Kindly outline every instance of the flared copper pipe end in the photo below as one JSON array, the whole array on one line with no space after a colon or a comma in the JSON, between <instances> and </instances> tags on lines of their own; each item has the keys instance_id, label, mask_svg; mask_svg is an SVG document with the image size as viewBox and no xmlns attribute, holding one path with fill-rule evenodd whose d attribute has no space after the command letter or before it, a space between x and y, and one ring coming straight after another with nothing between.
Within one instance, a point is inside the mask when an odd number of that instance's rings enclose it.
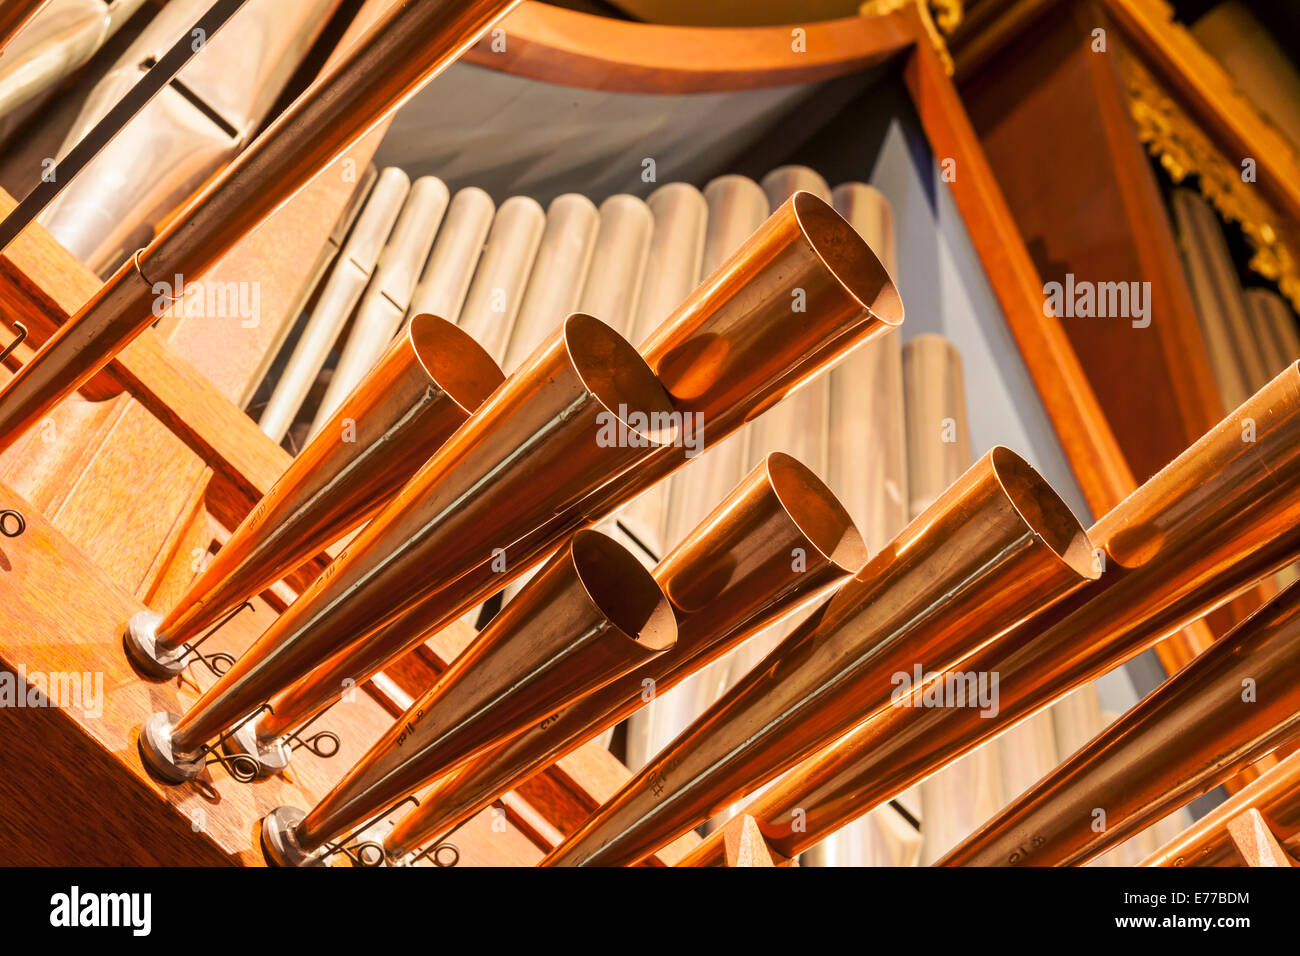
<instances>
[{"instance_id":1,"label":"flared copper pipe end","mask_svg":"<svg viewBox=\"0 0 1300 956\"><path fill-rule=\"evenodd\" d=\"M575 533L568 549L573 570L594 610L613 626L615 633L636 644L651 656L673 648L677 638L677 626L671 603L650 571L629 550L614 539L600 532L584 529Z\"/></svg>"},{"instance_id":2,"label":"flared copper pipe end","mask_svg":"<svg viewBox=\"0 0 1300 956\"><path fill-rule=\"evenodd\" d=\"M1095 581L1101 576L1101 566L1087 532L1070 508L1050 484L1018 454L1004 446L995 446L989 453L992 470L1009 501L1024 521L1026 526L1059 558L1066 569L1087 581Z\"/></svg>"},{"instance_id":3,"label":"flared copper pipe end","mask_svg":"<svg viewBox=\"0 0 1300 956\"><path fill-rule=\"evenodd\" d=\"M592 315L575 311L565 319L562 334L573 367L592 396L628 430L630 439L651 448L672 445L679 436L678 414L667 392L650 366L632 344L610 326Z\"/></svg>"},{"instance_id":4,"label":"flared copper pipe end","mask_svg":"<svg viewBox=\"0 0 1300 956\"><path fill-rule=\"evenodd\" d=\"M432 383L468 415L476 411L505 379L504 373L488 352L467 332L445 319L429 313L421 313L411 318L404 332L416 357Z\"/></svg>"},{"instance_id":5,"label":"flared copper pipe end","mask_svg":"<svg viewBox=\"0 0 1300 956\"><path fill-rule=\"evenodd\" d=\"M847 574L853 574L864 566L869 557L865 540L849 514L833 491L809 468L797 459L783 452L772 452L764 459L764 467L771 486L793 526L798 528L822 558Z\"/></svg>"},{"instance_id":6,"label":"flared copper pipe end","mask_svg":"<svg viewBox=\"0 0 1300 956\"><path fill-rule=\"evenodd\" d=\"M904 319L904 308L895 283L888 270L858 231L829 204L814 194L800 189L788 200L807 241L829 272L841 285L845 293L853 298L877 320L891 327L900 326Z\"/></svg>"},{"instance_id":7,"label":"flared copper pipe end","mask_svg":"<svg viewBox=\"0 0 1300 956\"><path fill-rule=\"evenodd\" d=\"M676 621L669 601L648 569L626 548L603 533L581 529L459 657L456 662L306 817L294 835L298 843L310 851L356 826L375 813L494 746L508 740L672 647L676 640Z\"/></svg>"}]
</instances>

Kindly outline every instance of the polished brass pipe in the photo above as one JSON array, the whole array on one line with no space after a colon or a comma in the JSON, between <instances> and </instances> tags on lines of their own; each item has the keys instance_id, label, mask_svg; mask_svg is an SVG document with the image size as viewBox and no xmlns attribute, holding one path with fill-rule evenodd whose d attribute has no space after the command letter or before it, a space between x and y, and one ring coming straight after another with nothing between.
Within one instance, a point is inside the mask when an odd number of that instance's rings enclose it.
<instances>
[{"instance_id":1,"label":"polished brass pipe","mask_svg":"<svg viewBox=\"0 0 1300 956\"><path fill-rule=\"evenodd\" d=\"M494 493L521 481L520 502L501 506L514 520L492 513L498 499L460 483L453 457L447 457L446 484L466 493L437 526L459 527L462 514L482 550L475 559L460 542L443 550L447 560L419 569L427 584L418 600L366 628L357 625L347 642L293 686L274 697L273 712L257 718L259 739L285 734L312 717L349 687L500 589L548 554L572 530L595 523L680 466L691 452L686 427L706 423L693 437L706 447L740 428L749 413L779 398L860 343L902 321L901 306L888 275L852 227L815 197L802 192L785 204L660 327L642 353L659 382L634 385L643 374L610 340L602 382L614 408L605 410L607 424L615 421L619 403L631 410L659 411L660 396L677 415L672 435L635 438L640 448L595 449L595 423L584 434L565 412L576 455L570 456L553 440L554 462L572 470L575 483L552 487L535 470L492 485ZM490 401L476 417L488 420L466 434L494 436L490 446L512 463L537 452L509 422L511 411L504 401ZM579 478L597 486L568 502L563 499ZM497 396L525 397L532 385L510 386L518 371ZM539 524L510 541L503 528L523 528L536 518ZM538 355L554 353L557 344L535 352L528 367L536 377ZM668 382L678 392L663 398L660 386ZM531 427L541 427L537 419L515 409ZM481 510L494 515L490 523L475 520ZM538 504L535 514L521 506Z\"/></svg>"},{"instance_id":2,"label":"polished brass pipe","mask_svg":"<svg viewBox=\"0 0 1300 956\"><path fill-rule=\"evenodd\" d=\"M856 571L866 558L866 549L848 514L825 485L799 461L780 453L769 456L717 505L656 568L653 574L672 605L678 632L675 647L504 744L482 754L436 785L384 840L389 858L398 861L426 840L455 828L506 792L623 719L760 630L803 607Z\"/></svg>"},{"instance_id":3,"label":"polished brass pipe","mask_svg":"<svg viewBox=\"0 0 1300 956\"><path fill-rule=\"evenodd\" d=\"M1294 364L1098 521L1089 533L1106 567L1101 579L1053 611L967 657L956 666L967 672L999 672L999 713L989 720L966 708L891 708L863 724L834 746L825 750L747 807L769 842L782 854L791 855L1088 681L1093 680L1228 601L1274 571L1300 558L1300 367ZM690 864L713 865L722 860L720 843L709 839L689 855ZM791 826L795 809L800 812L798 829Z\"/></svg>"},{"instance_id":4,"label":"polished brass pipe","mask_svg":"<svg viewBox=\"0 0 1300 956\"><path fill-rule=\"evenodd\" d=\"M416 315L427 312L457 323L495 214L495 205L487 193L476 187L466 187L459 190L452 199L423 273L412 297L409 314Z\"/></svg>"},{"instance_id":5,"label":"polished brass pipe","mask_svg":"<svg viewBox=\"0 0 1300 956\"><path fill-rule=\"evenodd\" d=\"M1216 786L1275 749L1300 738L1300 585L1290 586L1217 641L937 862L936 866L1081 865Z\"/></svg>"},{"instance_id":6,"label":"polished brass pipe","mask_svg":"<svg viewBox=\"0 0 1300 956\"><path fill-rule=\"evenodd\" d=\"M287 836L295 850L309 854L476 754L502 742L672 648L677 634L673 611L661 588L630 552L600 532L581 530L549 561L510 605L497 615L439 678Z\"/></svg>"},{"instance_id":7,"label":"polished brass pipe","mask_svg":"<svg viewBox=\"0 0 1300 956\"><path fill-rule=\"evenodd\" d=\"M469 47L518 1L514 0L396 0L379 17L375 25L349 49L337 67L316 80L252 144L215 177L132 260L122 265L11 380L0 389L0 447L8 447L56 404L90 378L155 319L156 282L171 282L174 275L198 276L305 185L312 177Z\"/></svg>"},{"instance_id":8,"label":"polished brass pipe","mask_svg":"<svg viewBox=\"0 0 1300 956\"><path fill-rule=\"evenodd\" d=\"M544 865L616 865L633 863L701 823L739 797L770 780L892 702L920 702L923 686L933 690L930 678L913 679L913 673L941 673L947 665L1063 599L1097 577L1087 536L1068 508L1036 472L1015 454L998 446L983 457L788 638L544 860Z\"/></svg>"},{"instance_id":9,"label":"polished brass pipe","mask_svg":"<svg viewBox=\"0 0 1300 956\"><path fill-rule=\"evenodd\" d=\"M1295 752L1207 814L1140 864L1144 866L1238 866L1242 862L1226 826L1235 818L1250 809L1258 811L1274 836L1293 857L1300 853L1300 752Z\"/></svg>"},{"instance_id":10,"label":"polished brass pipe","mask_svg":"<svg viewBox=\"0 0 1300 956\"><path fill-rule=\"evenodd\" d=\"M676 439L670 401L644 361L626 341L590 315L573 314L558 334L500 387L379 512L317 580L176 723L169 739L176 754L191 753L270 699L273 710L257 719L258 744L268 744L293 727L304 697L324 707L351 685L330 681L330 654L342 658L348 680L362 680L372 672L352 666L358 655L377 654L381 663L421 636L421 606L444 607L460 597L459 578L480 566L504 585L516 571L514 543L635 462L651 447Z\"/></svg>"},{"instance_id":11,"label":"polished brass pipe","mask_svg":"<svg viewBox=\"0 0 1300 956\"><path fill-rule=\"evenodd\" d=\"M167 616L145 611L131 619L127 642L142 665L159 664L165 674L179 671L188 645L240 603L253 596L366 521L410 479L504 380L499 368L469 335L439 317L417 315L389 350L235 531Z\"/></svg>"}]
</instances>

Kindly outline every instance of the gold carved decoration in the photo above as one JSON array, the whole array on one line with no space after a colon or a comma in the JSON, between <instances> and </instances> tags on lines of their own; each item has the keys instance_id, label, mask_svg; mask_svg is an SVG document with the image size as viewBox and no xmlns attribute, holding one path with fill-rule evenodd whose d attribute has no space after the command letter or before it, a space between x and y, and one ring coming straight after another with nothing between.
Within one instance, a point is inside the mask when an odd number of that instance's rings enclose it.
<instances>
[{"instance_id":1,"label":"gold carved decoration","mask_svg":"<svg viewBox=\"0 0 1300 956\"><path fill-rule=\"evenodd\" d=\"M946 72L951 77L954 73L954 64L946 45L945 35L951 35L963 18L962 0L866 0L859 9L859 14L865 17L882 16L901 11L909 7L915 7L926 33Z\"/></svg>"},{"instance_id":2,"label":"gold carved decoration","mask_svg":"<svg viewBox=\"0 0 1300 956\"><path fill-rule=\"evenodd\" d=\"M1253 253L1247 266L1260 276L1276 283L1284 296L1300 312L1300 266L1275 212L1260 196L1254 183L1243 180L1243 165L1224 156L1190 117L1177 105L1136 57L1119 49L1118 61L1128 91L1130 112L1137 125L1139 139L1176 183L1196 175L1199 190L1224 219L1238 223Z\"/></svg>"}]
</instances>

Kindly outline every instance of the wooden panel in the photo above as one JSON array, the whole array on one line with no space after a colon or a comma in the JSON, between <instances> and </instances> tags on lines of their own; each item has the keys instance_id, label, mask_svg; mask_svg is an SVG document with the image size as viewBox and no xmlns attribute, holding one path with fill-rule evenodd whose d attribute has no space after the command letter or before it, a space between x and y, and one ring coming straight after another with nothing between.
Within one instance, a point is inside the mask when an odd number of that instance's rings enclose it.
<instances>
[{"instance_id":1,"label":"wooden panel","mask_svg":"<svg viewBox=\"0 0 1300 956\"><path fill-rule=\"evenodd\" d=\"M1044 280L1064 282L1067 272L1085 281L1150 282L1151 325L1137 329L1125 318L1063 318L1061 322L1128 464L1139 482L1155 472L1223 417L1194 310L1155 178L1128 116L1126 97L1112 55L1090 50L1091 29L1106 20L1092 4L1076 3L1043 19L1000 53L1015 69L983 71L961 90L984 149L1039 274Z\"/></svg>"}]
</instances>

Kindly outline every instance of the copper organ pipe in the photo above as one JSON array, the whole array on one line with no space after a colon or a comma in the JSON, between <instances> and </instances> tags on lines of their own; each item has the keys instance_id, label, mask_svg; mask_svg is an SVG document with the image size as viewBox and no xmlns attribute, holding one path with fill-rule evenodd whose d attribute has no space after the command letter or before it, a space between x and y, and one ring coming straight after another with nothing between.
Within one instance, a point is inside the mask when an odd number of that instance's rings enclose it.
<instances>
[{"instance_id":1,"label":"copper organ pipe","mask_svg":"<svg viewBox=\"0 0 1300 956\"><path fill-rule=\"evenodd\" d=\"M908 467L906 442L901 330L893 330L871 341L829 372L828 484L837 492L861 529L872 554L884 548L908 523ZM929 830L916 792L900 795L898 801L912 818L908 821L892 807L881 807L807 850L800 858L801 866L913 865L921 848L922 832ZM858 181L837 185L832 192L834 206L877 253L892 274L896 264L892 209L886 197L872 187ZM969 454L943 487L955 480L971 463Z\"/></svg>"},{"instance_id":2,"label":"copper organ pipe","mask_svg":"<svg viewBox=\"0 0 1300 956\"><path fill-rule=\"evenodd\" d=\"M1227 824L1242 813L1254 808L1263 818L1269 830L1294 858L1300 848L1300 751L1292 754L1210 812L1142 862L1142 866L1235 866L1242 862L1227 831Z\"/></svg>"},{"instance_id":3,"label":"copper organ pipe","mask_svg":"<svg viewBox=\"0 0 1300 956\"><path fill-rule=\"evenodd\" d=\"M682 412L708 422L703 444L727 436L755 412L874 334L902 322L901 306L891 280L853 229L825 204L802 192L785 204L656 331L640 359L607 325L577 314L548 345L538 350L453 437L317 581L182 718L156 714L141 741L159 774L175 777L191 767L205 743L270 700L255 729L259 741L273 741L329 705L350 682L362 679L512 580L577 528L593 523L681 465L690 452ZM635 413L660 427L629 428L620 413ZM602 423L615 433L611 448L597 443ZM803 311L791 309L797 290Z\"/></svg>"},{"instance_id":4,"label":"copper organ pipe","mask_svg":"<svg viewBox=\"0 0 1300 956\"><path fill-rule=\"evenodd\" d=\"M726 175L710 181L699 196L704 209L694 198L670 197L666 191L685 184L671 184L655 192L647 202L654 207L657 230L663 205L685 206L687 212L674 215L675 221L684 222L682 242L697 240L700 244L695 260L697 275L709 275L732 254L769 216L767 197L755 181L739 175ZM708 513L716 501L745 474L750 428L742 427L723 441L713 442L703 455L639 497L631 506L647 513L658 511L664 514L662 527L666 543L676 543ZM630 770L638 769L718 698L725 688L726 662L721 659L690 676L670 692L658 696L629 719L625 760ZM644 315L638 320L637 335L643 341L661 321L663 313L654 316ZM699 226L690 224L691 217L700 217ZM653 273L647 282L656 281Z\"/></svg>"},{"instance_id":5,"label":"copper organ pipe","mask_svg":"<svg viewBox=\"0 0 1300 956\"><path fill-rule=\"evenodd\" d=\"M650 573L612 539L595 531L581 530L544 566L514 601L495 618L437 681L306 815L286 806L272 812L264 823L263 845L270 861L283 865L303 862L303 858L474 755L512 737L672 647L677 635L672 607Z\"/></svg>"},{"instance_id":6,"label":"copper organ pipe","mask_svg":"<svg viewBox=\"0 0 1300 956\"><path fill-rule=\"evenodd\" d=\"M1039 475L1015 454L1001 447L991 450L753 670L644 768L545 860L542 865L624 865L634 863L702 822L740 796L764 784L876 712L890 709L891 697L919 697L922 687L900 691L899 677L910 681L914 671L935 672L1072 595L1097 576L1087 535L1066 506Z\"/></svg>"},{"instance_id":7,"label":"copper organ pipe","mask_svg":"<svg viewBox=\"0 0 1300 956\"><path fill-rule=\"evenodd\" d=\"M313 420L309 433L313 438L331 418L338 407L385 353L404 321L414 288L431 249L434 234L446 209L449 197L447 187L437 177L425 176L414 182L377 264L366 292L352 320L352 327Z\"/></svg>"},{"instance_id":8,"label":"copper organ pipe","mask_svg":"<svg viewBox=\"0 0 1300 956\"><path fill-rule=\"evenodd\" d=\"M1080 865L1225 781L1267 753L1300 737L1300 585L1292 585L1207 649L941 859L938 866Z\"/></svg>"},{"instance_id":9,"label":"copper organ pipe","mask_svg":"<svg viewBox=\"0 0 1300 956\"><path fill-rule=\"evenodd\" d=\"M517 737L475 758L424 795L419 806L399 821L384 843L389 858L398 862L428 839L455 828L507 791L623 719L762 628L816 599L856 570L866 559L866 549L850 518L826 486L802 464L785 454L772 454L752 472L655 568L654 576L671 603L677 622L677 643L671 651L653 659Z\"/></svg>"},{"instance_id":10,"label":"copper organ pipe","mask_svg":"<svg viewBox=\"0 0 1300 956\"><path fill-rule=\"evenodd\" d=\"M382 13L373 27L350 48L336 68L321 76L260 135L178 212L146 247L121 266L0 391L0 447L8 447L61 400L85 382L154 321L157 296L152 283L177 275L199 276L348 147L462 53L518 2L513 0L397 0Z\"/></svg>"},{"instance_id":11,"label":"copper organ pipe","mask_svg":"<svg viewBox=\"0 0 1300 956\"><path fill-rule=\"evenodd\" d=\"M281 478L239 526L166 617L147 610L136 615L128 626L127 644L136 662L158 677L179 673L188 645L240 603L253 596L370 518L434 453L504 380L501 371L470 336L439 317L416 316L381 360L348 397L323 430L297 455Z\"/></svg>"},{"instance_id":12,"label":"copper organ pipe","mask_svg":"<svg viewBox=\"0 0 1300 956\"><path fill-rule=\"evenodd\" d=\"M49 0L0 0L0 52L16 36L21 32L24 28L41 10Z\"/></svg>"},{"instance_id":13,"label":"copper organ pipe","mask_svg":"<svg viewBox=\"0 0 1300 956\"><path fill-rule=\"evenodd\" d=\"M336 698L348 685L332 679L330 655L337 655L349 679L362 680L373 671L354 662L375 653L381 663L421 637L429 613L443 617L463 611L462 578L479 569L500 588L522 562L515 550L535 529L552 526L554 516L640 459L646 448L675 440L672 407L659 382L633 347L597 319L574 313L557 334L495 392L376 515L316 581L174 725L156 749L180 762L270 699L272 707L254 725L259 750L293 727L302 700L311 701L307 717Z\"/></svg>"},{"instance_id":14,"label":"copper organ pipe","mask_svg":"<svg viewBox=\"0 0 1300 956\"><path fill-rule=\"evenodd\" d=\"M559 493L571 486L548 488L537 472L509 475L526 489L515 497L538 502L537 516L552 516L505 544L499 531L488 535L476 560L460 546L447 549L455 579L432 581L429 594L389 621L371 623L380 629L351 635L348 648L317 664L308 677L275 696L272 713L257 718L259 740L286 734L334 700L348 681L360 680L503 587L554 548L574 528L592 525L685 461L691 446L685 431L698 411L704 447L736 430L754 408L778 396L864 340L902 321L901 306L890 280L865 244L833 210L806 193L787 203L663 324L642 352L660 384L669 386L671 409L679 413L673 433L638 440L642 448L593 449L595 430L565 432L582 452L566 468L586 467L585 478L599 487L565 505ZM611 355L619 360L604 380L619 376L623 392L605 388L613 409L659 411L661 398L651 398L649 383L630 389L642 374L606 336L606 366ZM475 435L476 418L489 418L491 434L502 436L491 446L509 462L518 462L520 435L506 426L510 416L505 401L490 400L462 431ZM482 494L462 503L467 528L478 528L473 516L491 507ZM509 527L524 528L528 519L519 502L513 502ZM507 382L496 398L523 396L528 389ZM790 311L794 289L803 290L807 312ZM448 513L438 527L460 528L461 513ZM449 451L447 483L460 483ZM420 570L423 576L442 574L440 564ZM555 463L565 459L562 449L552 446ZM537 352L526 368L537 370ZM490 548L502 549L494 561Z\"/></svg>"},{"instance_id":15,"label":"copper organ pipe","mask_svg":"<svg viewBox=\"0 0 1300 956\"><path fill-rule=\"evenodd\" d=\"M1079 686L1098 677L1228 601L1300 555L1300 366L1292 365L1096 523L1089 533L1106 567L1101 579L1046 615L1030 621L955 665L963 672L999 672L999 714L990 720L967 708L892 708L874 717L747 807L774 848L787 856L904 789ZM721 844L709 839L689 855L691 864L713 865L721 861ZM790 814L796 807L804 812L805 832L792 832Z\"/></svg>"}]
</instances>

